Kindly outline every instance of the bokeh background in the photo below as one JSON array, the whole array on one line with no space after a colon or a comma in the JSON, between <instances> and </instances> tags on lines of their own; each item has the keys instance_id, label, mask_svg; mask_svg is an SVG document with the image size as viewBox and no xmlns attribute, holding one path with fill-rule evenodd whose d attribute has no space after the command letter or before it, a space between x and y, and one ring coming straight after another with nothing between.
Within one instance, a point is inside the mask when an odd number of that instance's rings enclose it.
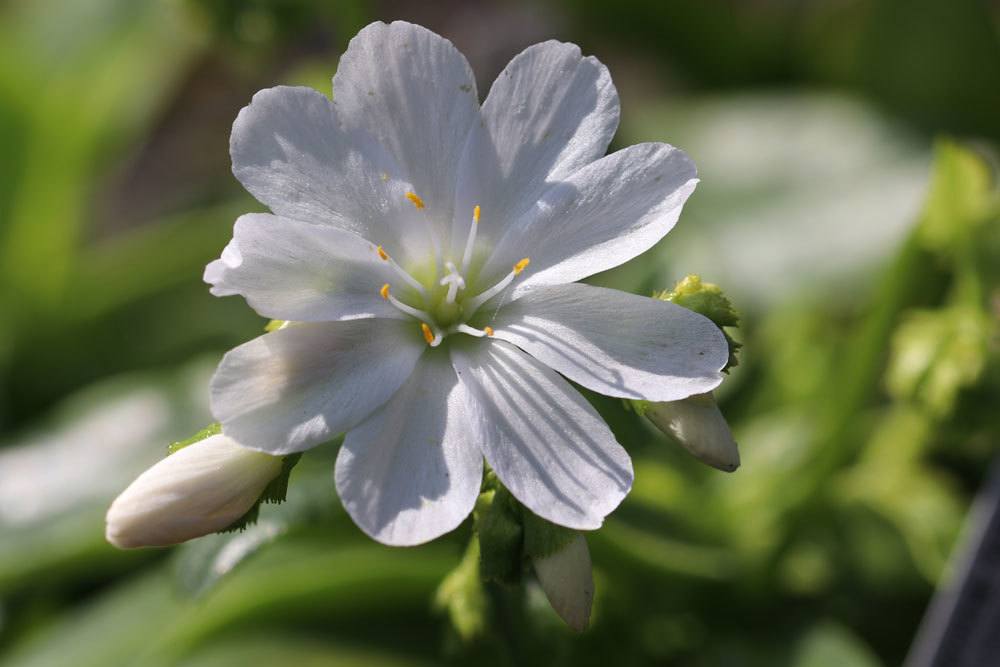
<instances>
[{"instance_id":1,"label":"bokeh background","mask_svg":"<svg viewBox=\"0 0 1000 667\"><path fill-rule=\"evenodd\" d=\"M0 662L18 666L429 665L437 664L891 666L903 661L934 588L944 581L974 494L986 477L1000 434L997 321L1000 308L1000 207L993 179L1000 129L1000 3L972 0L638 0L463 1L7 0L0 9ZM309 84L325 92L347 40L370 20L396 18L422 23L454 41L476 70L482 95L510 57L531 43L553 37L578 43L609 66L622 98L623 119L614 147L655 139L682 146L699 165L702 181L675 230L649 254L594 281L640 293L667 288L689 272L722 285L742 313L742 360L717 394L741 445L743 467L729 475L704 467L616 401L593 399L636 461L636 488L603 529L589 536L598 588L591 631L575 637L553 616L537 587L487 590L482 617L440 580L460 562L469 526L424 548L390 549L367 540L345 517L331 485L336 442L308 454L293 473L287 503L263 508L259 524L244 533L208 537L172 550L117 552L102 540L107 503L140 471L164 455L166 445L208 424L206 382L223 351L259 333L264 323L239 299L210 298L200 272L227 242L236 215L259 208L229 173L228 136L232 120L254 91L277 84Z\"/></svg>"}]
</instances>

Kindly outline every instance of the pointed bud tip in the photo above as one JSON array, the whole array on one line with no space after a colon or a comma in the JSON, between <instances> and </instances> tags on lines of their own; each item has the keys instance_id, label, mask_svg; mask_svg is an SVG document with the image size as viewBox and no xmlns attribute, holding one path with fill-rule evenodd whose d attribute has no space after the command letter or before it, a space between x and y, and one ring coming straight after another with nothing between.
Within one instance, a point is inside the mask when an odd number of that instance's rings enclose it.
<instances>
[{"instance_id":1,"label":"pointed bud tip","mask_svg":"<svg viewBox=\"0 0 1000 667\"><path fill-rule=\"evenodd\" d=\"M699 394L677 401L649 404L643 414L660 430L682 445L686 450L704 463L724 472L734 472L741 464L738 446L726 421L718 407L711 392Z\"/></svg>"},{"instance_id":2,"label":"pointed bud tip","mask_svg":"<svg viewBox=\"0 0 1000 667\"><path fill-rule=\"evenodd\" d=\"M533 559L534 570L540 584L552 608L574 632L584 632L589 624L595 588L593 580L591 559L585 537L580 533L562 549L548 556Z\"/></svg>"}]
</instances>

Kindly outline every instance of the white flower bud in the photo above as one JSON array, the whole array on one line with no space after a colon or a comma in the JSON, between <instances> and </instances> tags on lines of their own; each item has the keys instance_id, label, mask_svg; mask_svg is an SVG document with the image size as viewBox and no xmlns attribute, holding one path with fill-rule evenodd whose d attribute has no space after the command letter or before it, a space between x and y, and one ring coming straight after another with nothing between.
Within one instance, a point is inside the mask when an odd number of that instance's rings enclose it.
<instances>
[{"instance_id":1,"label":"white flower bud","mask_svg":"<svg viewBox=\"0 0 1000 667\"><path fill-rule=\"evenodd\" d=\"M106 518L106 540L120 548L172 545L226 528L247 513L260 497L265 488L282 470L282 458L247 449L222 434L217 434L187 446L159 462L144 472L112 503Z\"/></svg>"},{"instance_id":2,"label":"white flower bud","mask_svg":"<svg viewBox=\"0 0 1000 667\"><path fill-rule=\"evenodd\" d=\"M588 627L594 594L594 586L591 560L586 540L582 534L578 534L563 548L548 556L533 559L534 570L540 584L551 606L573 631L581 632Z\"/></svg>"},{"instance_id":3,"label":"white flower bud","mask_svg":"<svg viewBox=\"0 0 1000 667\"><path fill-rule=\"evenodd\" d=\"M660 430L671 436L692 454L703 462L722 471L731 472L739 468L740 460L738 449L729 427L714 399L711 392L691 396L683 400L649 404L644 414Z\"/></svg>"}]
</instances>

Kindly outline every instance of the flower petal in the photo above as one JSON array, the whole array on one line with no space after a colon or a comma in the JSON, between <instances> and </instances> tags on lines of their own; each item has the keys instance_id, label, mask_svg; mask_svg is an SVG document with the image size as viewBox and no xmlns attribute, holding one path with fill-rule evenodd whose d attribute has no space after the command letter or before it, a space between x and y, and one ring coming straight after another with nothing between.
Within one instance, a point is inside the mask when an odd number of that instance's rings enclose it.
<instances>
[{"instance_id":1,"label":"flower petal","mask_svg":"<svg viewBox=\"0 0 1000 667\"><path fill-rule=\"evenodd\" d=\"M383 284L398 279L395 273L379 256L375 245L349 232L331 227L311 224L265 214L246 214L236 221L233 240L227 245L220 259L209 264L205 272L205 280L212 285L211 291L215 296L243 295L252 308L263 316L275 319L301 321L331 321L371 317L398 318L404 315L380 297L378 290Z\"/></svg>"},{"instance_id":2,"label":"flower petal","mask_svg":"<svg viewBox=\"0 0 1000 667\"><path fill-rule=\"evenodd\" d=\"M471 345L453 348L453 362L460 378L473 399L474 433L488 462L503 483L519 501L540 517L564 526L577 529L596 529L630 490L633 478L631 461L604 421L583 397L556 373L509 344L501 341L477 342Z\"/></svg>"},{"instance_id":3,"label":"flower petal","mask_svg":"<svg viewBox=\"0 0 1000 667\"><path fill-rule=\"evenodd\" d=\"M443 244L450 227L456 181L460 160L469 130L479 118L479 105L474 76L466 60L451 42L422 27L397 20L389 25L380 22L369 24L353 38L341 59L333 83L335 105L345 126L350 129L362 129L376 138L397 161L412 184L414 191L425 203L427 216L437 225Z\"/></svg>"},{"instance_id":4,"label":"flower petal","mask_svg":"<svg viewBox=\"0 0 1000 667\"><path fill-rule=\"evenodd\" d=\"M405 196L413 187L399 165L381 145L365 132L342 129L333 102L312 88L279 86L258 92L247 107L242 109L233 125L230 146L234 174L251 194L280 216L340 228L385 246L390 253L401 254L406 250L424 252L432 248L423 221Z\"/></svg>"},{"instance_id":5,"label":"flower petal","mask_svg":"<svg viewBox=\"0 0 1000 667\"><path fill-rule=\"evenodd\" d=\"M119 548L172 545L226 528L246 514L257 501L269 482L282 471L282 459L244 448L230 438L217 434L190 445L160 461L144 472L112 503L106 517L106 539Z\"/></svg>"},{"instance_id":6,"label":"flower petal","mask_svg":"<svg viewBox=\"0 0 1000 667\"><path fill-rule=\"evenodd\" d=\"M672 303L610 289L581 284L568 284L535 289L501 309L492 325L495 337L511 342L571 380L604 395L653 401L674 401L711 390L722 381L721 371L728 358L728 346L720 329L709 318Z\"/></svg>"},{"instance_id":7,"label":"flower petal","mask_svg":"<svg viewBox=\"0 0 1000 667\"><path fill-rule=\"evenodd\" d=\"M420 331L412 320L360 319L340 322L295 324L254 339L225 354L211 382L211 408L216 419L222 423L223 432L245 446L272 454L285 454L306 450L354 427L384 403L408 378L425 348Z\"/></svg>"},{"instance_id":8,"label":"flower petal","mask_svg":"<svg viewBox=\"0 0 1000 667\"><path fill-rule=\"evenodd\" d=\"M533 286L569 283L617 266L648 250L674 226L685 202L697 183L695 166L685 153L666 144L647 143L632 146L605 157L581 169L562 182L552 185L542 196L535 208L510 228L483 270L484 277L499 277L510 271L510 267L522 257L530 257L530 267L513 290L512 298L517 298Z\"/></svg>"},{"instance_id":9,"label":"flower petal","mask_svg":"<svg viewBox=\"0 0 1000 667\"><path fill-rule=\"evenodd\" d=\"M499 240L505 228L533 205L550 185L564 179L604 154L617 128L619 119L619 99L607 69L594 57L582 57L579 47L573 44L548 41L527 48L515 57L495 81L482 108L483 123L474 126L469 136L458 175L458 187L453 238L457 243L464 243L473 206L481 205L484 218L479 233L481 239Z\"/></svg>"},{"instance_id":10,"label":"flower petal","mask_svg":"<svg viewBox=\"0 0 1000 667\"><path fill-rule=\"evenodd\" d=\"M483 465L481 452L470 439L470 427L465 389L459 382L446 354L438 352L425 356L409 379L385 405L347 435L337 458L335 479L338 493L350 516L365 533L384 544L405 547L426 542L456 528L471 512L480 491Z\"/></svg>"}]
</instances>

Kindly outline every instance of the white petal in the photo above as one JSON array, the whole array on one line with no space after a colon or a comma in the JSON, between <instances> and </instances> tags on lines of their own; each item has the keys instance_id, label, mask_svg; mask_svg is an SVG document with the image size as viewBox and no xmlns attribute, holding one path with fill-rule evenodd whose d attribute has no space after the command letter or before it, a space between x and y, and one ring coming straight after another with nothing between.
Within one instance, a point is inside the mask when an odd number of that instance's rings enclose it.
<instances>
[{"instance_id":1,"label":"white petal","mask_svg":"<svg viewBox=\"0 0 1000 667\"><path fill-rule=\"evenodd\" d=\"M583 535L578 534L564 548L546 557L533 559L533 566L540 584L553 609L574 631L581 632L588 627L594 594L594 585L591 560L586 540Z\"/></svg>"},{"instance_id":2,"label":"white petal","mask_svg":"<svg viewBox=\"0 0 1000 667\"><path fill-rule=\"evenodd\" d=\"M532 261L514 289L511 298L516 298L533 286L568 283L617 266L648 250L674 226L685 202L697 183L695 166L685 153L666 144L647 143L632 146L605 157L581 169L564 181L551 186L532 210L512 227L498 246L483 272L485 277L499 277L509 272L512 265L524 256Z\"/></svg>"},{"instance_id":3,"label":"white petal","mask_svg":"<svg viewBox=\"0 0 1000 667\"><path fill-rule=\"evenodd\" d=\"M281 458L246 449L220 433L186 447L162 460L144 472L112 503L106 517L106 539L119 548L172 545L226 528L244 515L258 499L268 483L278 475L282 467Z\"/></svg>"},{"instance_id":4,"label":"white petal","mask_svg":"<svg viewBox=\"0 0 1000 667\"><path fill-rule=\"evenodd\" d=\"M398 276L380 258L374 245L351 233L331 227L311 224L265 214L246 214L236 221L233 238L219 259L208 265L204 275L216 296L239 294L262 316L276 319L300 321L330 321L370 317L398 318L404 316L379 296L379 290L384 283L398 280Z\"/></svg>"},{"instance_id":5,"label":"white petal","mask_svg":"<svg viewBox=\"0 0 1000 667\"><path fill-rule=\"evenodd\" d=\"M364 132L342 129L333 102L311 88L282 86L260 91L240 113L233 126L230 147L234 173L248 191L278 215L298 220L337 227L382 245L401 260L405 251L425 252L432 248L421 217L404 195L413 188L399 165L380 144Z\"/></svg>"},{"instance_id":6,"label":"white petal","mask_svg":"<svg viewBox=\"0 0 1000 667\"><path fill-rule=\"evenodd\" d=\"M722 381L721 371L729 356L728 346L720 329L706 317L672 303L582 284L570 284L535 289L501 309L492 325L496 336L517 345L539 360L568 378L592 390L611 396L654 401L671 401L711 390Z\"/></svg>"},{"instance_id":7,"label":"white petal","mask_svg":"<svg viewBox=\"0 0 1000 667\"><path fill-rule=\"evenodd\" d=\"M398 162L426 206L426 214L436 224L442 237L446 237L450 227L458 167L469 130L479 119L479 105L475 81L468 63L451 42L420 26L398 21L390 24L374 23L364 28L351 41L340 61L333 85L335 104L346 128L365 130L377 139Z\"/></svg>"},{"instance_id":8,"label":"white petal","mask_svg":"<svg viewBox=\"0 0 1000 667\"><path fill-rule=\"evenodd\" d=\"M483 465L481 452L472 440L465 390L458 380L446 354L438 350L423 359L407 382L385 405L347 435L336 461L336 488L347 511L365 533L384 544L405 547L426 542L456 528L471 512L480 491Z\"/></svg>"},{"instance_id":9,"label":"white petal","mask_svg":"<svg viewBox=\"0 0 1000 667\"><path fill-rule=\"evenodd\" d=\"M633 473L630 459L600 416L581 395L553 371L507 343L500 341L475 341L471 346L453 348L453 361L460 378L474 400L474 434L488 462L503 483L517 499L537 515L557 524L576 529L596 529L632 488Z\"/></svg>"},{"instance_id":10,"label":"white petal","mask_svg":"<svg viewBox=\"0 0 1000 667\"><path fill-rule=\"evenodd\" d=\"M354 427L389 399L410 375L419 357L426 348L418 325L411 320L361 319L340 322L295 324L254 339L228 352L220 364L211 382L211 407L224 432L245 446L272 454L285 454L306 450Z\"/></svg>"},{"instance_id":11,"label":"white petal","mask_svg":"<svg viewBox=\"0 0 1000 667\"><path fill-rule=\"evenodd\" d=\"M617 128L619 119L619 100L607 69L594 57L582 57L579 46L549 40L528 48L516 56L495 81L482 108L483 123L474 126L468 140L460 169L454 233L457 243L462 242L468 229L472 206L482 205L483 218L479 233L481 239L497 241L508 226L535 203L548 186L564 179L604 154Z\"/></svg>"},{"instance_id":12,"label":"white petal","mask_svg":"<svg viewBox=\"0 0 1000 667\"><path fill-rule=\"evenodd\" d=\"M693 455L703 462L725 472L735 471L740 465L739 451L730 429L711 393L704 393L683 400L652 404L646 409L645 416L662 431L669 435Z\"/></svg>"}]
</instances>

